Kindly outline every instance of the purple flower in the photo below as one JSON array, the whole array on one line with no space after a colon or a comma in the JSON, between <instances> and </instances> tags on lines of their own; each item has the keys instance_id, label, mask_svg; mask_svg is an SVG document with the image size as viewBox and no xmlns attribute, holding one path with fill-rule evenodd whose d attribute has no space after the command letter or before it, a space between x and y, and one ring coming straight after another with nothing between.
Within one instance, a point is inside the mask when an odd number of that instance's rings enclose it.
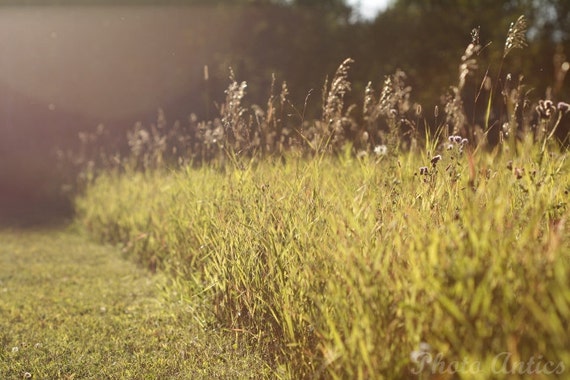
<instances>
[{"instance_id":1,"label":"purple flower","mask_svg":"<svg viewBox=\"0 0 570 380\"><path fill-rule=\"evenodd\" d=\"M537 113L539 114L539 118L542 119L549 119L556 110L556 108L551 100L539 100L539 104L536 108Z\"/></svg>"},{"instance_id":2,"label":"purple flower","mask_svg":"<svg viewBox=\"0 0 570 380\"><path fill-rule=\"evenodd\" d=\"M437 155L433 157L430 162L431 162L431 163L435 168L435 166L437 163L438 162L442 159L442 156L441 155Z\"/></svg>"},{"instance_id":3,"label":"purple flower","mask_svg":"<svg viewBox=\"0 0 570 380\"><path fill-rule=\"evenodd\" d=\"M570 111L570 104L563 102L559 102L557 106L557 107L560 112L562 112L566 113Z\"/></svg>"}]
</instances>

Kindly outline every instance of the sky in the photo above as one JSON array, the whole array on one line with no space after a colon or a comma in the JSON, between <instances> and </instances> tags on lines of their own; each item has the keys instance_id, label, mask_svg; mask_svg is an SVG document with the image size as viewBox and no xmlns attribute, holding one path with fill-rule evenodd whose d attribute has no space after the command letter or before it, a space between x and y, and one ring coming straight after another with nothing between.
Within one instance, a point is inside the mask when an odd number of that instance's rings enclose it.
<instances>
[{"instance_id":1,"label":"sky","mask_svg":"<svg viewBox=\"0 0 570 380\"><path fill-rule=\"evenodd\" d=\"M349 4L360 10L360 14L362 15L364 19L368 20L372 20L376 15L379 11L385 9L390 1L391 0L348 0Z\"/></svg>"}]
</instances>

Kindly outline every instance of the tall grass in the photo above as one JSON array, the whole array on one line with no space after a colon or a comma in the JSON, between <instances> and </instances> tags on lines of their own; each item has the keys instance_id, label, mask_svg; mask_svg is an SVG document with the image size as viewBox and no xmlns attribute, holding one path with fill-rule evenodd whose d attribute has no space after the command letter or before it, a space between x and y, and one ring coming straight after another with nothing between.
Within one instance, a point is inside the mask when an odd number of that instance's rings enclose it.
<instances>
[{"instance_id":1,"label":"tall grass","mask_svg":"<svg viewBox=\"0 0 570 380\"><path fill-rule=\"evenodd\" d=\"M569 272L570 240L564 226L570 214L567 205L570 186L566 151L559 149L553 133L567 109L565 102L556 107L551 100L508 114L508 122L521 123L515 135L507 135L495 149L485 149L486 131L478 136L462 110L461 88L468 75L462 72L436 132L420 137L422 107L411 106L403 72L388 77L377 100L371 84L366 91L361 123L354 116L354 107L345 107L343 96L350 88L347 71L352 60L346 60L323 90L323 119L310 123L300 115L296 123L285 120L287 88L283 83L281 96L271 95L265 110L243 106L245 85L232 78L220 119L203 125L202 136L187 139L201 149L176 150L182 164L173 169L169 148L133 152L121 167L100 172L77 200L78 219L95 237L123 244L126 253L150 268L172 274L174 288L190 306L199 323L216 325L234 332L237 344L244 341L256 343L279 378L544 378L547 363L570 366L569 330L570 302ZM463 69L473 71L476 37L462 60ZM518 368L531 360L543 366L533 373Z\"/></svg>"},{"instance_id":2,"label":"tall grass","mask_svg":"<svg viewBox=\"0 0 570 380\"><path fill-rule=\"evenodd\" d=\"M523 176L508 170L506 159L491 155L466 158L455 181L443 168L454 163L447 156L420 176L417 168L427 160L413 155L402 155L394 172L386 160L294 161L286 165L266 163L224 174L210 168L164 173L101 176L78 203L84 225L103 238L123 242L130 253L154 269L157 264L180 280L179 290L190 304L209 304L216 321L242 338L257 340L270 359L285 366L291 377L309 377L319 371L338 377L405 377L413 370L408 356L421 341L427 341L450 362L468 358L489 365L497 354L510 350L525 359L539 352L550 360L569 361L567 322L570 293L567 279L570 241L563 227L567 219L568 165L563 155L548 158L540 168L523 159L516 163ZM469 171L474 170L474 185L470 185Z\"/></svg>"}]
</instances>

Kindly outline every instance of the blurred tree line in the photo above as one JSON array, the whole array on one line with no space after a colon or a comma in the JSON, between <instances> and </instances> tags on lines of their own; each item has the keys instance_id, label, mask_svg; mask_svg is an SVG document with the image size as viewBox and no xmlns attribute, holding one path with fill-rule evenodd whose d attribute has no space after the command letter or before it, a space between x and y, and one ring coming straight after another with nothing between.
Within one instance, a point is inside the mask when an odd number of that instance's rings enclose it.
<instances>
[{"instance_id":1,"label":"blurred tree line","mask_svg":"<svg viewBox=\"0 0 570 380\"><path fill-rule=\"evenodd\" d=\"M112 6L123 5L187 6L208 8L207 17L199 22L189 20L186 34L187 46L199 63L188 68L193 78L187 96L170 104L161 104L170 123L177 119L184 123L190 113L196 113L198 120L209 120L219 116L219 105L224 102L231 66L238 82L247 81L247 102L262 106L268 102L273 82L275 95L283 89L281 82L286 81L289 101L296 108L288 111L294 123L321 118L323 84L326 76L331 77L341 62L348 57L355 59L349 73L352 91L346 98L347 103L362 103L368 82L372 81L375 94L380 94L385 78L400 69L406 73L405 82L412 88L411 101L422 105L423 114L432 128L436 126L433 109L438 105L442 111L451 86L456 86L459 80L461 59L467 46L472 42L472 29L477 29L482 48L476 55L476 64L462 89L466 116L470 124L485 124L485 103L480 99L476 102L477 94L484 85L496 92L489 124L499 126L504 109L503 98L498 95L504 87L507 76L521 82L533 101L549 98L555 101L570 101L570 87L566 78L570 48L570 1L563 0L393 0L387 9L372 20L364 20L343 0L149 0L49 0L50 6ZM41 168L56 166L44 156L53 152L52 145L59 146L65 133L76 141L76 130L71 133L68 125L58 129L44 128L45 136L29 136L25 129L12 132L17 136L5 143L4 157L0 163L0 204L12 204L24 187L34 194L46 186L38 183L39 171L47 183L52 173ZM509 27L522 14L528 19L528 47L513 51L505 57L504 48ZM47 5L37 0L0 0L0 5ZM130 129L137 120L121 120L122 128L112 129L117 138L124 139L125 130ZM67 115L80 128L95 127L90 122L80 123L80 115ZM27 124L37 125L36 119L47 125L50 113L39 115ZM3 105L6 115L17 113L6 98ZM145 122L157 118L155 109L140 118ZM567 116L559 131L562 136L569 134ZM25 172L21 165L35 166L40 168ZM355 120L363 114L356 107L354 114ZM28 150L22 149L24 142L31 146ZM9 151L23 152L18 157ZM52 124L63 124L55 119Z\"/></svg>"},{"instance_id":2,"label":"blurred tree line","mask_svg":"<svg viewBox=\"0 0 570 380\"><path fill-rule=\"evenodd\" d=\"M167 105L156 104L166 109L168 118L181 118L194 111L200 119L216 116L215 104L223 101L231 66L238 80L247 82L248 101L258 104L266 103L274 74L277 82L286 81L291 101L298 109L307 107L305 115L308 119L319 116L321 91L325 77L331 75L346 57L356 60L349 74L353 89L347 101L361 101L368 81L372 81L376 92L380 91L385 77L400 69L407 74L406 81L412 88L412 100L422 105L426 116L428 110L442 104L449 87L457 83L461 56L470 42L472 29L478 27L483 48L477 56L477 71L466 88L466 99L473 98L486 72L493 88L500 88L508 73L513 79L524 75L524 82L535 99L551 97L553 101L570 99L570 86L564 85L564 63L570 50L570 1L563 0L392 0L388 8L371 21L363 20L345 0L120 0L49 0L50 5L99 6L138 5L206 7L212 11L204 22L188 25L187 39L194 54L204 67L190 67L196 87L189 88L183 111L171 115ZM527 48L511 53L503 62L503 48L510 23L521 15L525 15L529 23ZM46 5L38 0L0 0L0 5Z\"/></svg>"},{"instance_id":3,"label":"blurred tree line","mask_svg":"<svg viewBox=\"0 0 570 380\"><path fill-rule=\"evenodd\" d=\"M287 81L293 104L302 108L308 92L313 90L307 106L317 116L322 85L326 75L331 75L343 58L352 57L356 62L351 71L353 86L352 100L361 99L367 82L372 80L378 92L385 77L401 68L407 75L407 82L412 88L412 99L422 105L426 110L442 104L444 95L450 86L457 83L461 56L471 41L470 33L474 27L479 29L482 49L477 58L477 69L466 89L465 99L473 98L486 73L494 88L501 88L508 73L513 78L524 76L523 83L531 90L530 96L536 100L549 97L556 101L570 99L570 86L564 85L564 63L570 50L570 3L565 0L477 0L467 1L445 0L396 0L372 21L363 21L344 0L260 0L226 1L218 0L221 21L212 23L213 29L222 24L230 25L226 35L218 35L224 47L210 62L209 93L221 98L227 81L228 67L232 66L239 80L247 80L249 99L253 102L262 103L268 94L273 72L279 80ZM503 60L504 44L510 24L521 15L525 15L529 24L528 47L512 52Z\"/></svg>"}]
</instances>

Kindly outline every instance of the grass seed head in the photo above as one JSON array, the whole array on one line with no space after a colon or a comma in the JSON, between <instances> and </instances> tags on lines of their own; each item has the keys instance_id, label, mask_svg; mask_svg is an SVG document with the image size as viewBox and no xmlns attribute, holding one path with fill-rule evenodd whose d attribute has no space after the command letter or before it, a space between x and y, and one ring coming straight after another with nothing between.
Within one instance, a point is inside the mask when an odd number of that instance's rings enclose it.
<instances>
[{"instance_id":1,"label":"grass seed head","mask_svg":"<svg viewBox=\"0 0 570 380\"><path fill-rule=\"evenodd\" d=\"M519 48L523 48L527 46L526 33L528 27L526 18L522 14L515 22L511 23L508 32L504 50L503 59L509 54L512 49Z\"/></svg>"}]
</instances>

